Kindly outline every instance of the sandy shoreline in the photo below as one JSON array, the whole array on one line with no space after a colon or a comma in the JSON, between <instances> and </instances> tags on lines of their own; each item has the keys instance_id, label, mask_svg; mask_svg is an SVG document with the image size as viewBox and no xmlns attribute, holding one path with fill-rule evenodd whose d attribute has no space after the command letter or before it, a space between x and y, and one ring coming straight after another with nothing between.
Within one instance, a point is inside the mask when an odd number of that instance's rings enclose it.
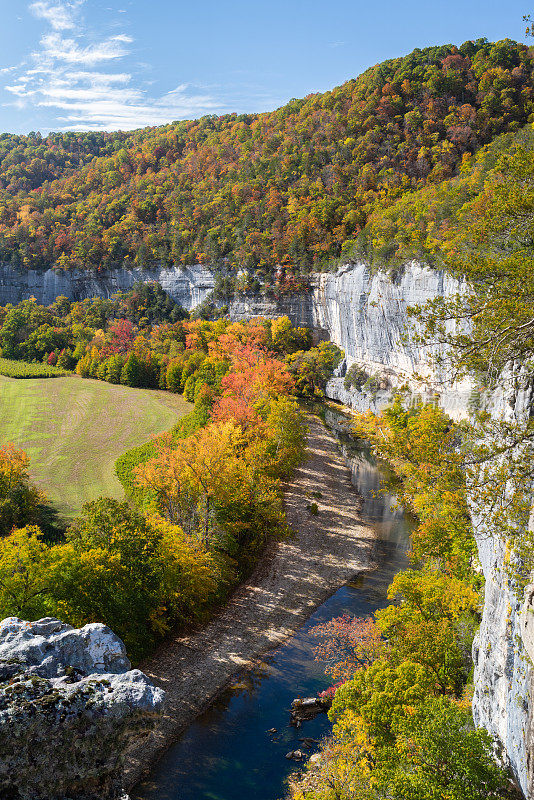
<instances>
[{"instance_id":1,"label":"sandy shoreline","mask_svg":"<svg viewBox=\"0 0 534 800\"><path fill-rule=\"evenodd\" d=\"M131 787L145 775L158 757L209 704L237 671L253 664L260 655L279 644L294 632L324 600L357 573L371 566L375 536L372 528L361 521L357 496L335 438L316 416L308 415L308 451L305 461L296 472L285 493L285 505L288 522L294 534L290 539L275 543L246 583L238 588L228 603L206 626L189 636L168 640L142 667L143 671L167 692L167 712L150 740L131 754L128 760L127 783ZM316 517L308 511L309 502L318 502L319 512ZM312 498L311 492L321 492L321 498Z\"/></svg>"}]
</instances>

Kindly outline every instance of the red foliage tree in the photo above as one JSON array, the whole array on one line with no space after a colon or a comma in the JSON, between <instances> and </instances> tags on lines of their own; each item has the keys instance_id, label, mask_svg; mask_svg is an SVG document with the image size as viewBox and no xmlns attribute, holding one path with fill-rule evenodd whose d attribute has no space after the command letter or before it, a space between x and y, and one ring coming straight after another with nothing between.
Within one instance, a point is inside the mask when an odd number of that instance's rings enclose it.
<instances>
[{"instance_id":1,"label":"red foliage tree","mask_svg":"<svg viewBox=\"0 0 534 800\"><path fill-rule=\"evenodd\" d=\"M109 347L112 353L127 353L131 349L134 338L134 332L133 325L128 319L117 319L112 322L109 327Z\"/></svg>"},{"instance_id":2,"label":"red foliage tree","mask_svg":"<svg viewBox=\"0 0 534 800\"><path fill-rule=\"evenodd\" d=\"M314 651L314 656L317 661L326 662L325 671L336 681L336 686L350 679L358 669L368 666L382 654L387 647L387 642L383 639L377 626L372 618L358 618L345 614L328 622L314 627L310 633L322 641Z\"/></svg>"}]
</instances>

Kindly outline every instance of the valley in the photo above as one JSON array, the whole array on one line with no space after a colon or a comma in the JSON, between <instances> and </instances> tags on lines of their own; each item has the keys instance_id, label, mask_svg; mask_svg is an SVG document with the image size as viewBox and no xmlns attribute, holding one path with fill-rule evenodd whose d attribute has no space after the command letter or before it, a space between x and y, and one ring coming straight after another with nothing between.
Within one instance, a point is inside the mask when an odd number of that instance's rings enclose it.
<instances>
[{"instance_id":1,"label":"valley","mask_svg":"<svg viewBox=\"0 0 534 800\"><path fill-rule=\"evenodd\" d=\"M173 70L140 84L141 52L130 29L137 0L116 10L77 0L38 0L20 12L42 32L26 55L0 71L0 84L16 102L0 105L5 114L53 118L59 128L0 134L0 798L4 800L317 800L534 800L534 31L531 16L523 16L526 43L480 36L492 8L475 18L448 9L448 22L467 26L468 40L418 48L408 6L391 43L378 36L388 58L352 73L358 48L317 42L306 75L307 94L277 101L263 89L247 110L219 102L234 79L245 103L245 70L219 68L230 42L222 35L187 59L188 34L183 34ZM286 52L290 56L305 27L338 25L345 15L310 13ZM199 79L211 55L217 68L217 84ZM141 33L166 33L156 13ZM436 9L416 8L421 31ZM358 6L358 25L366 14L391 15ZM247 43L261 41L261 24Z\"/></svg>"}]
</instances>

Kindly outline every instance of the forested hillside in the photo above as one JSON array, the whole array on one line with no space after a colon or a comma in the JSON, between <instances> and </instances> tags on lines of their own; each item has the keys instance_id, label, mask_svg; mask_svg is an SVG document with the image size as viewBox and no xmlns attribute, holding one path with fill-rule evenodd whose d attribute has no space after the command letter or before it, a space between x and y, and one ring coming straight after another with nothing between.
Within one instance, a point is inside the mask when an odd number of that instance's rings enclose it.
<instances>
[{"instance_id":1,"label":"forested hillside","mask_svg":"<svg viewBox=\"0 0 534 800\"><path fill-rule=\"evenodd\" d=\"M534 147L534 129L530 124L515 133L502 134L471 157L464 156L457 176L404 195L386 208L377 209L370 215L366 226L350 245L345 248L347 257L361 258L382 269L394 269L412 259L420 260L440 268L444 266L449 270L460 251L468 247L471 253L479 250L481 243L497 245L497 241L487 227L483 233L480 229L481 220L495 201L497 187L507 186L510 194L526 189L525 181L529 176L528 167ZM518 232L516 242L524 242Z\"/></svg>"},{"instance_id":2,"label":"forested hillside","mask_svg":"<svg viewBox=\"0 0 534 800\"><path fill-rule=\"evenodd\" d=\"M70 133L53 133L43 139L40 133L32 132L27 136L5 133L0 134L0 189L9 195L23 194L38 188L48 181L71 174L78 168L90 162L96 157L109 156L119 149L129 134L104 132Z\"/></svg>"},{"instance_id":3,"label":"forested hillside","mask_svg":"<svg viewBox=\"0 0 534 800\"><path fill-rule=\"evenodd\" d=\"M322 396L324 385L343 353L330 342L312 348L309 330L293 327L287 318L246 322L187 320L161 323L169 314L159 289L138 287L132 294L110 301L70 303L63 298L47 309L30 300L2 311L2 351L28 358L60 341L76 345L51 354L45 361L77 364L77 374L131 387L161 388L184 395L195 405L164 434L148 410L144 422L147 439L151 427L159 435L119 456L115 472L126 491L130 503L103 496L95 500L95 475L76 490L88 500L67 530L45 530L45 496L33 484L29 458L19 447L5 443L0 450L0 618L16 615L37 618L54 614L77 625L101 619L118 631L135 659L149 652L160 637L176 625L187 626L205 619L261 558L266 543L288 533L282 502L282 485L302 459L305 447L304 419L294 395ZM104 462L124 440L127 416L146 407L146 397L105 392L74 378L64 378L58 388L45 389L31 382L28 401L10 383L4 394L4 408L14 396L11 430L28 432L38 459L49 456L50 446L53 409L64 413L60 435L68 442L62 467L78 476L98 449L85 415L101 422L104 446L100 458ZM71 438L67 396L71 402L80 438ZM24 363L10 360L14 376L25 383ZM44 417L36 423L31 412L37 402L45 408ZM61 493L62 502L73 496L71 483ZM105 413L100 411L103 396L108 405ZM24 334L32 352L24 348Z\"/></svg>"},{"instance_id":4,"label":"forested hillside","mask_svg":"<svg viewBox=\"0 0 534 800\"><path fill-rule=\"evenodd\" d=\"M417 50L405 57L384 62L330 92L296 100L271 113L209 117L123 134L74 134L0 138L0 258L25 268L78 267L97 269L129 263L145 265L155 261L172 264L203 262L226 266L230 272L246 267L258 279L267 280L278 263L287 267L288 287L299 285L290 276L309 271L342 254L343 247L360 233L371 213L389 206L402 195L454 176L465 159L503 132L514 132L534 117L533 58L529 47L507 40L494 44L479 40L457 47L450 45Z\"/></svg>"}]
</instances>

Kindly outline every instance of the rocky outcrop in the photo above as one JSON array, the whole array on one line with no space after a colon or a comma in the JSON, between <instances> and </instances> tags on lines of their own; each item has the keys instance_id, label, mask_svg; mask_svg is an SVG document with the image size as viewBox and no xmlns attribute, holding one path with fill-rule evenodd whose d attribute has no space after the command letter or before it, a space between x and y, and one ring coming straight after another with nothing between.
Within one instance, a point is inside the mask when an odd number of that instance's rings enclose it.
<instances>
[{"instance_id":1,"label":"rocky outcrop","mask_svg":"<svg viewBox=\"0 0 534 800\"><path fill-rule=\"evenodd\" d=\"M391 387L408 386L412 392L427 400L439 398L441 406L454 418L465 416L472 385L468 380L455 384L437 360L442 351L437 347L422 346L417 340L419 329L408 315L408 307L423 304L438 297L449 297L462 290L460 284L449 276L414 261L409 263L394 277L385 272L373 271L364 263L344 265L336 271L312 275L310 292L306 294L283 296L277 301L252 296L237 298L230 306L230 315L237 320L257 316L272 317L287 314L294 324L312 327L318 338L329 338L345 351L345 360L342 367L329 383L327 389L327 396L357 410L380 410L390 401L392 391L364 392L345 387L345 372L355 363L370 374L382 376Z\"/></svg>"},{"instance_id":2,"label":"rocky outcrop","mask_svg":"<svg viewBox=\"0 0 534 800\"><path fill-rule=\"evenodd\" d=\"M78 630L51 617L30 623L13 617L0 621L0 797L12 800L116 800L123 797L122 780L122 764L125 753L149 733L163 706L164 691L153 686L142 672L130 668L123 643L103 624L90 624Z\"/></svg>"},{"instance_id":3,"label":"rocky outcrop","mask_svg":"<svg viewBox=\"0 0 534 800\"><path fill-rule=\"evenodd\" d=\"M439 365L437 357L442 354L440 348L421 345L417 340L419 330L408 314L408 307L420 305L438 297L449 297L462 290L457 281L441 272L436 272L416 262L410 262L394 277L384 272L373 272L363 263L344 266L334 273L325 273L315 277L313 293L312 324L322 330L327 330L331 339L345 351L347 370L355 362L371 375L381 376L393 387L407 385L413 393L427 399L438 397L442 405L453 418L465 415L468 399L472 390L471 382L453 383L449 374ZM343 376L335 376L328 386L327 393L329 397L359 410L380 409L389 401L391 393L387 391L373 393L356 391L345 388Z\"/></svg>"},{"instance_id":4,"label":"rocky outcrop","mask_svg":"<svg viewBox=\"0 0 534 800\"><path fill-rule=\"evenodd\" d=\"M290 724L296 727L300 727L302 722L313 719L320 714L328 712L332 704L332 697L320 696L315 697L303 698L294 699L291 705L290 718Z\"/></svg>"}]
</instances>

